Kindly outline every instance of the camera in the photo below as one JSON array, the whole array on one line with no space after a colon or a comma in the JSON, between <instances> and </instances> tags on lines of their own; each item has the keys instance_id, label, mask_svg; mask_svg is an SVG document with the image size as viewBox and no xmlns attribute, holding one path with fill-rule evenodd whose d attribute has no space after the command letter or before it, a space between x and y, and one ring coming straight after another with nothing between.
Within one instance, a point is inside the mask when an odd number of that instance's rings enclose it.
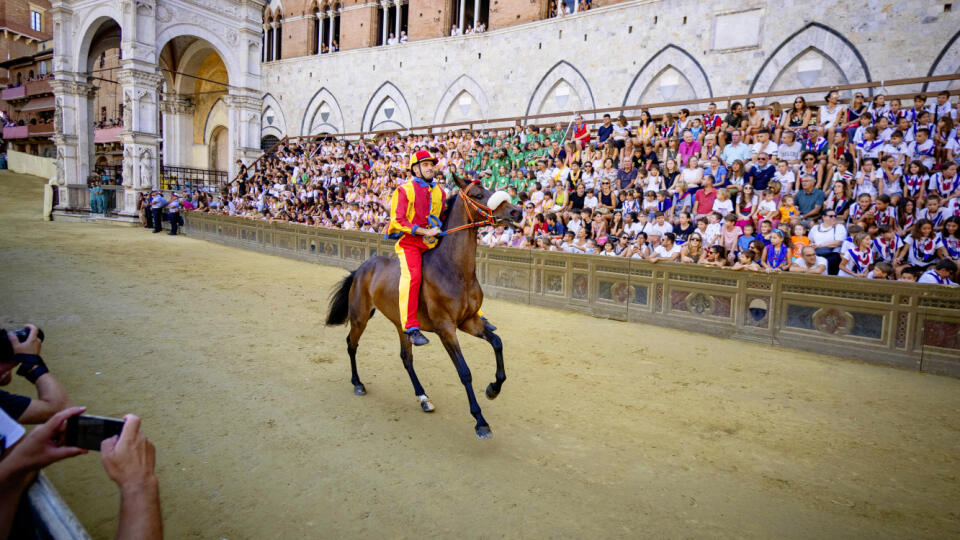
<instances>
[{"instance_id":1,"label":"camera","mask_svg":"<svg viewBox=\"0 0 960 540\"><path fill-rule=\"evenodd\" d=\"M28 338L30 333L30 329L25 327L20 329L13 332L17 338L20 343L24 343ZM38 338L42 343L44 340L44 334L42 330L38 328L37 334Z\"/></svg>"}]
</instances>

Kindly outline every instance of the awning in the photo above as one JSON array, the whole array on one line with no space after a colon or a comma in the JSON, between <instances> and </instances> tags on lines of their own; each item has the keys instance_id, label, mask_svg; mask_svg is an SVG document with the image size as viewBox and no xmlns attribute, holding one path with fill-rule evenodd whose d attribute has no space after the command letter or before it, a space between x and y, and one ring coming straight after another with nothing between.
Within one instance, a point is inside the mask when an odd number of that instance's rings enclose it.
<instances>
[{"instance_id":1,"label":"awning","mask_svg":"<svg viewBox=\"0 0 960 540\"><path fill-rule=\"evenodd\" d=\"M47 97L37 98L31 100L25 105L18 110L21 112L41 111L54 110L55 108L55 99L52 95Z\"/></svg>"}]
</instances>

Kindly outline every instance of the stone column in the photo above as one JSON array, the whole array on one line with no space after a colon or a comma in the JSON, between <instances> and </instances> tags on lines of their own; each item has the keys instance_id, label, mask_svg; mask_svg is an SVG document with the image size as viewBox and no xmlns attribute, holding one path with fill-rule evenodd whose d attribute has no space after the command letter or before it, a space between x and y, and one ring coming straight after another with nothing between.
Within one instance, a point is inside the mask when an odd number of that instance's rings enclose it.
<instances>
[{"instance_id":1,"label":"stone column","mask_svg":"<svg viewBox=\"0 0 960 540\"><path fill-rule=\"evenodd\" d=\"M265 62L270 60L268 53L268 41L270 26L267 24L262 24L262 31L263 31L261 39L262 44L261 51L262 53L261 58L261 62Z\"/></svg>"},{"instance_id":2,"label":"stone column","mask_svg":"<svg viewBox=\"0 0 960 540\"><path fill-rule=\"evenodd\" d=\"M333 39L334 33L334 11L328 10L326 13L328 20L328 51L332 52Z\"/></svg>"},{"instance_id":3,"label":"stone column","mask_svg":"<svg viewBox=\"0 0 960 540\"><path fill-rule=\"evenodd\" d=\"M399 44L400 33L401 29L401 0L395 0L396 15L395 18L395 36Z\"/></svg>"},{"instance_id":4,"label":"stone column","mask_svg":"<svg viewBox=\"0 0 960 540\"><path fill-rule=\"evenodd\" d=\"M473 29L475 33L476 31L479 20L480 0L474 0L474 8L473 25Z\"/></svg>"},{"instance_id":5,"label":"stone column","mask_svg":"<svg viewBox=\"0 0 960 540\"><path fill-rule=\"evenodd\" d=\"M228 157L229 163L228 176L231 180L237 173L236 160L241 159L244 163L248 164L254 160L262 153L259 146L261 99L255 92L242 89L231 89L229 94L222 97L228 109Z\"/></svg>"},{"instance_id":6,"label":"stone column","mask_svg":"<svg viewBox=\"0 0 960 540\"><path fill-rule=\"evenodd\" d=\"M387 45L388 31L388 15L389 3L385 0L381 2L381 5L383 13L382 18L382 45Z\"/></svg>"},{"instance_id":7,"label":"stone column","mask_svg":"<svg viewBox=\"0 0 960 540\"><path fill-rule=\"evenodd\" d=\"M54 137L57 149L56 166L61 208L80 208L84 199L78 199L76 190L71 196L68 186L81 185L85 187L88 175L93 171L95 160L93 99L96 92L96 87L86 82L87 74L57 71L57 78L51 81L52 88L55 94Z\"/></svg>"},{"instance_id":8,"label":"stone column","mask_svg":"<svg viewBox=\"0 0 960 540\"><path fill-rule=\"evenodd\" d=\"M465 0L459 0L459 19L458 26L460 34L462 35L464 31L465 27Z\"/></svg>"},{"instance_id":9,"label":"stone column","mask_svg":"<svg viewBox=\"0 0 960 540\"><path fill-rule=\"evenodd\" d=\"M163 78L158 72L132 67L127 67L119 70L118 81L121 86L124 106L123 127L121 138L124 150L123 163L123 184L125 188L123 206L118 212L126 216L136 216L136 194L160 187L159 178L160 159L159 106L159 89Z\"/></svg>"},{"instance_id":10,"label":"stone column","mask_svg":"<svg viewBox=\"0 0 960 540\"><path fill-rule=\"evenodd\" d=\"M320 54L322 51L323 35L324 19L324 12L318 11L314 16L316 32L316 37L315 35L317 53L315 54Z\"/></svg>"},{"instance_id":11,"label":"stone column","mask_svg":"<svg viewBox=\"0 0 960 540\"><path fill-rule=\"evenodd\" d=\"M172 92L163 94L160 104L163 126L163 166L171 166L188 167L192 165L193 117L195 109L189 97Z\"/></svg>"}]
</instances>

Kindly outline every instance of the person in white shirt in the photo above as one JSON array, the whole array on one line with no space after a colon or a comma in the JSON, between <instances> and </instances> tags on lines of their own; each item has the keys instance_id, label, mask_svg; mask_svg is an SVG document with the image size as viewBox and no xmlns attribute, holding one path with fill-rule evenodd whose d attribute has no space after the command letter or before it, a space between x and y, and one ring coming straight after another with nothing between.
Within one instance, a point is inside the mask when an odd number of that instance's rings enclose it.
<instances>
[{"instance_id":1,"label":"person in white shirt","mask_svg":"<svg viewBox=\"0 0 960 540\"><path fill-rule=\"evenodd\" d=\"M917 129L915 134L916 140L910 146L912 156L912 160L919 161L929 170L932 170L935 163L935 147L934 143L930 138L930 130L926 128Z\"/></svg>"},{"instance_id":2,"label":"person in white shirt","mask_svg":"<svg viewBox=\"0 0 960 540\"><path fill-rule=\"evenodd\" d=\"M654 249L652 254L648 257L648 261L654 263L660 261L676 262L680 255L681 247L675 243L676 237L674 233L670 232L664 234L661 243Z\"/></svg>"},{"instance_id":3,"label":"person in white shirt","mask_svg":"<svg viewBox=\"0 0 960 540\"><path fill-rule=\"evenodd\" d=\"M795 260L788 269L792 273L826 274L827 270L827 260L823 257L817 256L816 251L813 247L807 246L802 249L801 257Z\"/></svg>"},{"instance_id":4,"label":"person in white shirt","mask_svg":"<svg viewBox=\"0 0 960 540\"><path fill-rule=\"evenodd\" d=\"M952 281L951 276L955 276L957 271L957 265L951 259L942 259L932 268L923 273L917 282L919 283L947 285L952 286L957 286L956 282Z\"/></svg>"},{"instance_id":5,"label":"person in white shirt","mask_svg":"<svg viewBox=\"0 0 960 540\"><path fill-rule=\"evenodd\" d=\"M770 132L765 129L761 129L756 134L756 142L751 145L751 154L753 163L756 164L756 159L760 154L764 153L774 159L778 156L778 145L770 140Z\"/></svg>"},{"instance_id":6,"label":"person in white shirt","mask_svg":"<svg viewBox=\"0 0 960 540\"><path fill-rule=\"evenodd\" d=\"M789 165L799 167L803 148L801 144L796 141L796 134L792 131L788 130L781 133L781 144L779 145L775 154L780 159L786 161Z\"/></svg>"}]
</instances>

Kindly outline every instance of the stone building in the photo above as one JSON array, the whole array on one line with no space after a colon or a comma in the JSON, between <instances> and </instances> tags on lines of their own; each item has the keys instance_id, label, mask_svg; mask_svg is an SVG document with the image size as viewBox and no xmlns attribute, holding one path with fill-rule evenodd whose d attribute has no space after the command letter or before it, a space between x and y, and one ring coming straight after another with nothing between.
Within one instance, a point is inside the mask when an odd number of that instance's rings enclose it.
<instances>
[{"instance_id":1,"label":"stone building","mask_svg":"<svg viewBox=\"0 0 960 540\"><path fill-rule=\"evenodd\" d=\"M654 0L594 1L592 9L558 18L547 18L551 3L535 1L415 0L378 3L350 1L317 4L316 0L272 0L264 14L263 115L261 138L343 132L359 132L567 111L824 86L957 72L960 67L960 15L944 0L863 1L857 3L766 1L745 4L736 0ZM316 24L338 17L340 51L316 54ZM486 33L450 37L451 27L465 28L472 18L488 21ZM410 36L408 43L380 46L384 32L393 33L399 28ZM398 27L395 7L407 10ZM918 87L885 89L889 92L922 90ZM927 90L948 86L940 82Z\"/></svg>"},{"instance_id":2,"label":"stone building","mask_svg":"<svg viewBox=\"0 0 960 540\"><path fill-rule=\"evenodd\" d=\"M94 109L99 86L94 84L105 51L118 51L115 81L120 97L115 109L121 114L119 140L122 144L122 189L118 190L116 206L121 216L134 216L137 193L161 185L161 167L208 167L212 164L232 171L237 160L251 160L259 154L261 17L265 6L260 0L99 0L92 1L55 0L51 8L55 46L53 61L54 74L57 182L60 187L60 211L82 211L85 207L86 179L95 168L95 127L104 110Z\"/></svg>"},{"instance_id":3,"label":"stone building","mask_svg":"<svg viewBox=\"0 0 960 540\"><path fill-rule=\"evenodd\" d=\"M174 168L232 177L238 159L249 162L282 136L369 132L441 124L465 126L490 119L550 114L566 119L575 111L717 97L811 88L960 72L960 18L949 0L861 0L851 3L760 0L746 4L736 0L545 0L123 0L55 0L50 10L56 47L53 59L58 180L63 208L83 209L82 188L95 163L94 123L102 118L106 101L108 118L118 115L117 152L122 148L122 199L115 206L132 215L136 192L165 184ZM116 51L115 90L120 96L111 100L104 85L93 84L105 51ZM888 93L956 88L955 81L878 89Z\"/></svg>"}]
</instances>

